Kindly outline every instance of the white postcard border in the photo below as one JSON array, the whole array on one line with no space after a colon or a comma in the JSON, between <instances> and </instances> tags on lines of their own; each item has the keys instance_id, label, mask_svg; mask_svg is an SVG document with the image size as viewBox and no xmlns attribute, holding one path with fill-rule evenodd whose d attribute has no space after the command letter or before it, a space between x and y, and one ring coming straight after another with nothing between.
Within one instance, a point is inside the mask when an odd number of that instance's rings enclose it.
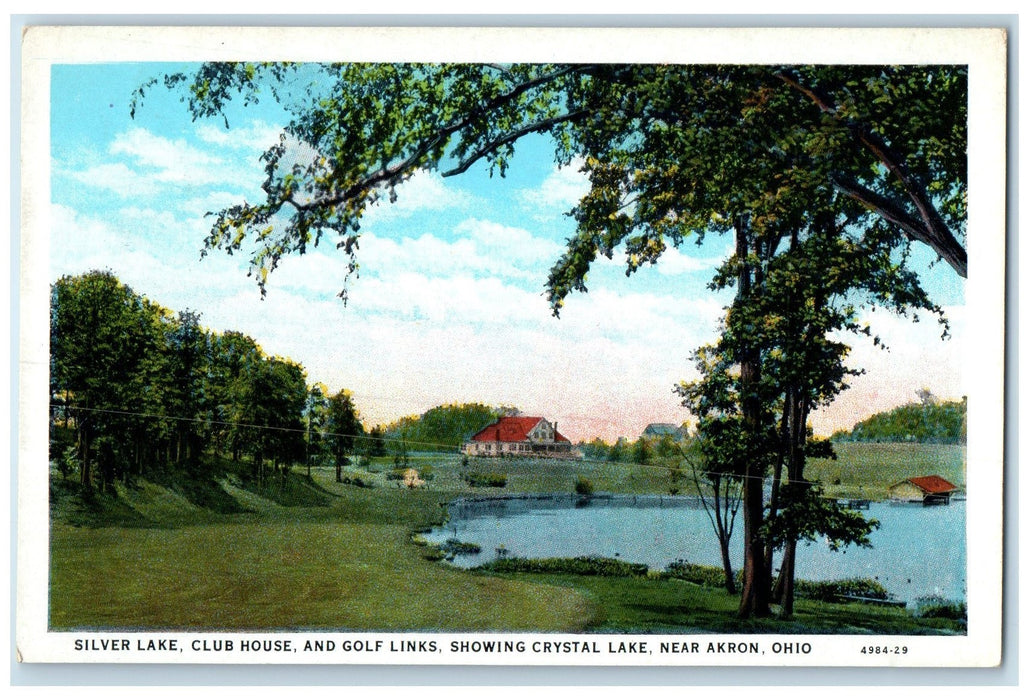
<instances>
[{"instance_id":1,"label":"white postcard border","mask_svg":"<svg viewBox=\"0 0 1029 700\"><path fill-rule=\"evenodd\" d=\"M21 292L20 297L20 374L17 659L34 662L167 663L263 663L569 665L922 666L993 666L1000 662L1003 525L1004 342L1006 50L1003 31L987 29L585 29L309 28L41 27L28 30L23 45ZM48 497L45 477L48 349L49 68L58 62L278 59L323 60L330 57L336 60L486 60L568 60L714 62L968 63L969 69L969 270L966 305L976 310L970 334L970 378L968 456L968 634L960 637L913 637L770 635L564 635L282 632L268 634L55 632L47 631ZM453 651L451 645L494 640L523 644L524 652ZM534 645L598 644L597 651L544 653ZM391 651L393 643L433 641L437 651ZM661 644L685 644L690 651L696 641L705 652L661 652ZM303 644L333 642L333 650L304 652ZM609 651L608 644L644 645L645 651ZM775 645L810 645L810 651L795 653ZM218 640L234 642L234 649L213 650ZM730 644L746 644L745 651L719 652ZM359 641L370 643L371 651L354 650ZM262 644L256 652L242 645L256 641ZM863 646L887 651L861 654Z\"/></svg>"}]
</instances>

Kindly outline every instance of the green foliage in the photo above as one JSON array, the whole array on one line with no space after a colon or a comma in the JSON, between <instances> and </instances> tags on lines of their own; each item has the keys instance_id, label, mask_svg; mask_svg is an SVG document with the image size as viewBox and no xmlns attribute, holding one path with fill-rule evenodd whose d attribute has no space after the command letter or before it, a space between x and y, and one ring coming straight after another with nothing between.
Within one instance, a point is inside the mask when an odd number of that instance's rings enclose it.
<instances>
[{"instance_id":1,"label":"green foliage","mask_svg":"<svg viewBox=\"0 0 1029 700\"><path fill-rule=\"evenodd\" d=\"M580 443L576 446L583 455L586 460L606 460L611 449L600 437L596 437L588 443Z\"/></svg>"},{"instance_id":2,"label":"green foliage","mask_svg":"<svg viewBox=\"0 0 1029 700\"><path fill-rule=\"evenodd\" d=\"M838 442L909 442L943 444L965 444L967 424L967 397L957 401L912 403L876 414L858 423L849 431L841 431L834 434L831 439Z\"/></svg>"},{"instance_id":3,"label":"green foliage","mask_svg":"<svg viewBox=\"0 0 1029 700\"><path fill-rule=\"evenodd\" d=\"M385 436L396 444L403 443L413 451L426 452L450 452L458 449L473 435L502 416L517 414L517 409L502 406L492 407L477 403L466 403L462 404L447 404L434 407L419 416L408 416L385 426Z\"/></svg>"},{"instance_id":4,"label":"green foliage","mask_svg":"<svg viewBox=\"0 0 1029 700\"><path fill-rule=\"evenodd\" d=\"M481 552L481 546L477 544L462 542L455 539L449 538L439 547L445 552L450 555L466 555L477 554Z\"/></svg>"},{"instance_id":5,"label":"green foliage","mask_svg":"<svg viewBox=\"0 0 1029 700\"><path fill-rule=\"evenodd\" d=\"M229 453L237 465L248 455L252 480L282 489L290 464L314 458L328 443L326 431L344 435L351 445L361 425L347 392L331 397L307 387L304 368L287 358L266 356L254 340L234 331L219 333L204 329L196 312L172 313L126 287L110 272L94 271L82 275L61 277L51 289L51 393L55 402L51 423L51 442L63 452L56 465L66 476L76 468L81 486L109 492L117 479L127 484L140 477L160 481L187 478L175 487L197 502L210 500L216 510L232 512L234 506L209 484L217 474L211 472L207 455ZM343 397L351 421L341 422L338 398Z\"/></svg>"},{"instance_id":6,"label":"green foliage","mask_svg":"<svg viewBox=\"0 0 1029 700\"><path fill-rule=\"evenodd\" d=\"M507 475L493 472L476 472L463 473L463 480L471 487L491 487L502 488L507 485Z\"/></svg>"},{"instance_id":7,"label":"green foliage","mask_svg":"<svg viewBox=\"0 0 1029 700\"><path fill-rule=\"evenodd\" d=\"M787 483L781 494L782 501L778 511L764 521L761 536L764 541L779 549L787 543L804 540L811 541L824 537L833 552L850 545L872 547L868 535L880 525L876 519L866 520L860 512L843 507L834 499L826 498L820 487L797 483Z\"/></svg>"},{"instance_id":8,"label":"green foliage","mask_svg":"<svg viewBox=\"0 0 1029 700\"><path fill-rule=\"evenodd\" d=\"M630 563L610 558L582 556L584 557L565 558L529 559L513 557L500 558L476 568L480 570L496 573L524 573L567 574L586 576L629 577L645 577L649 571L646 565Z\"/></svg>"},{"instance_id":9,"label":"green foliage","mask_svg":"<svg viewBox=\"0 0 1029 700\"><path fill-rule=\"evenodd\" d=\"M591 496L594 492L594 486L590 480L579 474L576 478L574 486L574 492L579 495L586 496Z\"/></svg>"},{"instance_id":10,"label":"green foliage","mask_svg":"<svg viewBox=\"0 0 1029 700\"><path fill-rule=\"evenodd\" d=\"M325 443L328 445L335 465L340 466L344 465L349 455L353 453L355 446L364 434L365 431L351 393L344 389L329 397L327 405L324 423Z\"/></svg>"},{"instance_id":11,"label":"green foliage","mask_svg":"<svg viewBox=\"0 0 1029 700\"><path fill-rule=\"evenodd\" d=\"M797 595L807 599L828 602L839 602L849 596L879 600L888 600L889 592L876 580L864 578L854 578L828 581L813 581L798 579L795 583ZM683 560L676 560L668 565L663 572L664 577L688 581L695 584L712 588L725 588L725 575L723 569L719 567L693 564ZM742 572L736 572L737 586L742 582Z\"/></svg>"},{"instance_id":12,"label":"green foliage","mask_svg":"<svg viewBox=\"0 0 1029 700\"><path fill-rule=\"evenodd\" d=\"M349 485L361 488L374 488L375 484L371 480L357 476L348 476L342 476L341 483L345 485Z\"/></svg>"},{"instance_id":13,"label":"green foliage","mask_svg":"<svg viewBox=\"0 0 1029 700\"><path fill-rule=\"evenodd\" d=\"M795 584L797 595L808 599L830 602L838 602L849 597L865 598L884 601L889 599L889 593L879 582L872 579L862 578L854 578L829 581L810 581L798 579Z\"/></svg>"},{"instance_id":14,"label":"green foliage","mask_svg":"<svg viewBox=\"0 0 1029 700\"><path fill-rule=\"evenodd\" d=\"M455 176L480 161L503 176L519 139L533 133L551 137L558 164L580 158L592 188L573 211L579 228L548 280L548 296L556 313L569 292L584 291L588 269L598 256L612 257L617 246L624 246L628 273L653 262L670 246L729 227L733 217L748 209L759 236L803 222L814 198L831 199L834 214L866 220L868 227L926 243L963 276L967 259L962 243L966 202L967 70L959 66L801 66L522 64L300 64L207 63L192 72L163 76L164 86L181 92L193 119L220 116L234 98L246 104L261 95L282 100L294 116L284 137L265 151L265 201L238 203L217 213L205 247L233 252L252 243L251 271L262 288L284 255L303 254L329 233L355 273L360 223L365 212L418 170L436 170ZM132 108L135 113L156 78L137 89ZM298 162L296 142L315 155ZM306 90L298 93L291 85L302 74ZM297 206L299 192L308 204Z\"/></svg>"},{"instance_id":15,"label":"green foliage","mask_svg":"<svg viewBox=\"0 0 1029 700\"><path fill-rule=\"evenodd\" d=\"M652 461L653 451L647 439L641 438L634 442L630 451L629 459L633 464L646 465Z\"/></svg>"},{"instance_id":16,"label":"green foliage","mask_svg":"<svg viewBox=\"0 0 1029 700\"><path fill-rule=\"evenodd\" d=\"M921 618L938 618L963 621L967 621L967 604L960 601L952 601L939 596L926 596L915 600L916 615Z\"/></svg>"},{"instance_id":17,"label":"green foliage","mask_svg":"<svg viewBox=\"0 0 1029 700\"><path fill-rule=\"evenodd\" d=\"M693 564L681 559L669 563L662 574L667 577L684 580L699 585L716 588L725 586L725 572L721 567ZM738 583L742 576L742 572L737 572L736 576Z\"/></svg>"}]
</instances>

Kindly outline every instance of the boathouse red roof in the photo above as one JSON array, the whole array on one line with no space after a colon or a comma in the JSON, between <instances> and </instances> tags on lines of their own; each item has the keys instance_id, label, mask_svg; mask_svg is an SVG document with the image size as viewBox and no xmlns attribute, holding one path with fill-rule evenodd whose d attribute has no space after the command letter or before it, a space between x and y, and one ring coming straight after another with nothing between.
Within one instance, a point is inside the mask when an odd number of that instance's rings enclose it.
<instances>
[{"instance_id":1,"label":"boathouse red roof","mask_svg":"<svg viewBox=\"0 0 1029 700\"><path fill-rule=\"evenodd\" d=\"M931 476L915 477L910 478L905 481L913 484L927 494L943 494L952 492L958 489L956 486L939 476L935 475L929 475Z\"/></svg>"},{"instance_id":2,"label":"boathouse red roof","mask_svg":"<svg viewBox=\"0 0 1029 700\"><path fill-rule=\"evenodd\" d=\"M471 438L471 442L520 442L527 441L529 432L543 419L541 417L507 416L486 427ZM571 442L568 439L555 430L555 442Z\"/></svg>"}]
</instances>

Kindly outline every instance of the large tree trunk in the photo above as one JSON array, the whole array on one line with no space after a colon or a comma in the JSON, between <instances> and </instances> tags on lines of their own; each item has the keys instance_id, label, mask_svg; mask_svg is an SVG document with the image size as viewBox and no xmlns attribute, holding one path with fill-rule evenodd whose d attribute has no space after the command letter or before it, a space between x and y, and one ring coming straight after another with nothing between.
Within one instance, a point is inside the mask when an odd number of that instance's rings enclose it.
<instances>
[{"instance_id":1,"label":"large tree trunk","mask_svg":"<svg viewBox=\"0 0 1029 700\"><path fill-rule=\"evenodd\" d=\"M802 397L792 389L787 395L788 401L785 409L789 418L789 438L787 468L791 489L806 489L803 472L806 462L806 421L808 410ZM785 618L793 615L794 606L795 573L798 542L794 539L787 542L784 548L783 560L774 592L774 599L782 605L782 614Z\"/></svg>"},{"instance_id":2,"label":"large tree trunk","mask_svg":"<svg viewBox=\"0 0 1029 700\"><path fill-rule=\"evenodd\" d=\"M765 562L763 541L757 535L763 521L763 482L761 475L752 473L748 470L744 491L744 535L745 541L743 579L743 585L738 613L739 618L756 617L765 617L770 615L769 596L770 582Z\"/></svg>"},{"instance_id":3,"label":"large tree trunk","mask_svg":"<svg viewBox=\"0 0 1029 700\"><path fill-rule=\"evenodd\" d=\"M795 568L797 549L797 543L795 539L786 543L779 575L775 585L774 598L782 604L782 617L792 616L794 608L794 596Z\"/></svg>"},{"instance_id":4,"label":"large tree trunk","mask_svg":"<svg viewBox=\"0 0 1029 700\"><path fill-rule=\"evenodd\" d=\"M764 463L755 451L748 456L743 476L744 548L743 586L738 614L740 618L769 616L770 575L766 563L763 540L759 536L764 514ZM761 421L760 397L756 393L760 378L760 356L757 348L747 346L739 349L742 414L751 440L760 435ZM736 225L736 253L739 260L739 282L737 300L744 304L752 295L750 266L747 262L749 251L748 226L745 217L740 216Z\"/></svg>"},{"instance_id":5,"label":"large tree trunk","mask_svg":"<svg viewBox=\"0 0 1029 700\"><path fill-rule=\"evenodd\" d=\"M83 421L78 421L78 449L81 462L80 467L80 485L86 488L92 488L91 460L90 445L91 437L87 419Z\"/></svg>"}]
</instances>

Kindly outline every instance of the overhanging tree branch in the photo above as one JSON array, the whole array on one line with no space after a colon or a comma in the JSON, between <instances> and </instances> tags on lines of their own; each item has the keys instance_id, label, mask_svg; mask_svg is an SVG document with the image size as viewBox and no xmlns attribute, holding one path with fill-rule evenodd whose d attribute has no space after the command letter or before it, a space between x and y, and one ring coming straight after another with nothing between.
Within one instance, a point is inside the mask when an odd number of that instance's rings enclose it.
<instances>
[{"instance_id":1,"label":"overhanging tree branch","mask_svg":"<svg viewBox=\"0 0 1029 700\"><path fill-rule=\"evenodd\" d=\"M898 217L899 209L895 203L882 210L877 202L888 202L883 197L857 197L860 188L852 186L844 190L846 194L869 206L902 229L910 237L928 245L962 277L967 277L967 253L942 218L930 199L925 185L918 176L909 170L902 155L894 151L880 135L867 125L843 117L833 99L816 88L805 85L795 71L783 69L774 72L775 77L810 100L823 112L841 123L858 143L881 163L894 178L918 214L917 218L909 215Z\"/></svg>"}]
</instances>

